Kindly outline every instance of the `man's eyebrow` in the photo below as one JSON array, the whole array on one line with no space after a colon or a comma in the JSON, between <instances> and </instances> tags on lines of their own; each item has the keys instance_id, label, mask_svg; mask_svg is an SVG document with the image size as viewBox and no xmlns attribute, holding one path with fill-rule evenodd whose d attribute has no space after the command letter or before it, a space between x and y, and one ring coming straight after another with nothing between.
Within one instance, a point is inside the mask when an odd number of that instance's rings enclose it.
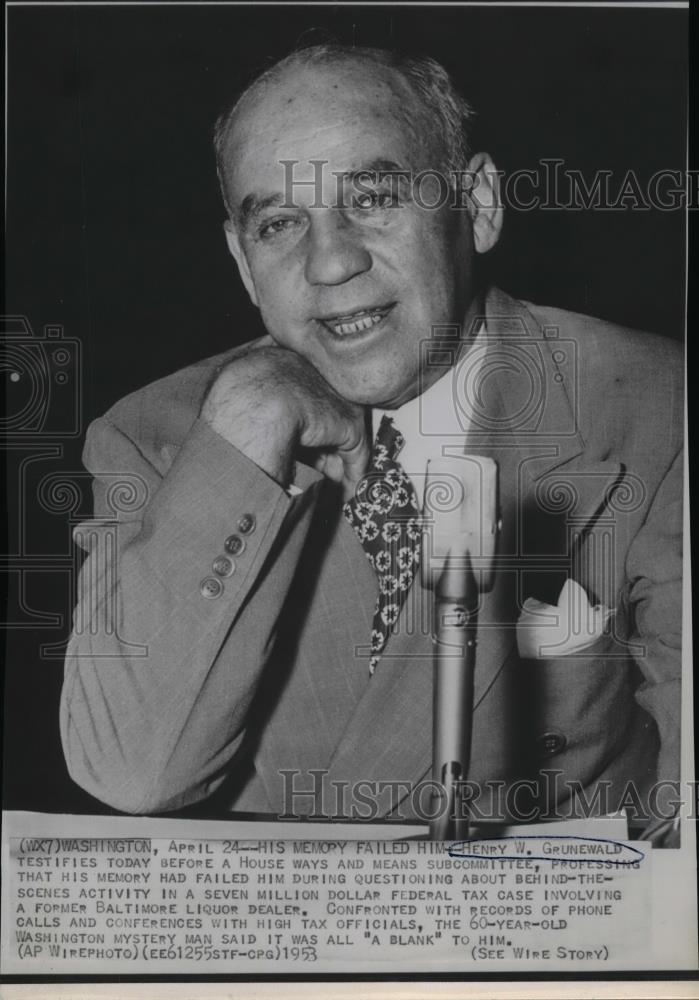
<instances>
[{"instance_id":1,"label":"man's eyebrow","mask_svg":"<svg viewBox=\"0 0 699 1000\"><path fill-rule=\"evenodd\" d=\"M285 203L285 197L281 192L266 196L261 196L253 194L248 194L242 201L238 214L238 220L240 227L245 228L255 218L267 208L279 206Z\"/></svg>"},{"instance_id":2,"label":"man's eyebrow","mask_svg":"<svg viewBox=\"0 0 699 1000\"><path fill-rule=\"evenodd\" d=\"M397 173L407 173L406 169L395 162L390 160L377 159L359 168L343 172L335 172L335 176L345 180L352 181L365 175L369 175Z\"/></svg>"}]
</instances>

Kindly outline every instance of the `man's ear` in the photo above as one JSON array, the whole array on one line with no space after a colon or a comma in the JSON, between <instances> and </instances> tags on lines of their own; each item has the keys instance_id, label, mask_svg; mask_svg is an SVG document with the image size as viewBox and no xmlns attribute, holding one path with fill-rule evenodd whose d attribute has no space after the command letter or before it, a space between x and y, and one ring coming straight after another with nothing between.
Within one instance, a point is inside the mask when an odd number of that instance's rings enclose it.
<instances>
[{"instance_id":1,"label":"man's ear","mask_svg":"<svg viewBox=\"0 0 699 1000\"><path fill-rule=\"evenodd\" d=\"M492 249L499 239L503 222L503 208L500 197L499 174L489 154L482 152L474 154L469 163L468 174L471 181L469 196L471 212L474 246L478 253L485 253Z\"/></svg>"},{"instance_id":2,"label":"man's ear","mask_svg":"<svg viewBox=\"0 0 699 1000\"><path fill-rule=\"evenodd\" d=\"M237 232L234 224L229 218L224 224L224 230L229 251L235 260L240 274L241 279L254 305L259 308L259 304L254 284L248 263Z\"/></svg>"}]
</instances>

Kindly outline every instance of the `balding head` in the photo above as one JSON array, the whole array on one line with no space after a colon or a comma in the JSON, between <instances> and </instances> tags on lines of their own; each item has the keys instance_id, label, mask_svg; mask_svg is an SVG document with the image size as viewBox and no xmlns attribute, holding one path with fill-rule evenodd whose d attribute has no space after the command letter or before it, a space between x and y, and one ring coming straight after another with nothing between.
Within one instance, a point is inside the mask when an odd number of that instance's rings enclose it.
<instances>
[{"instance_id":1,"label":"balding head","mask_svg":"<svg viewBox=\"0 0 699 1000\"><path fill-rule=\"evenodd\" d=\"M221 114L216 124L214 138L218 172L224 199L230 215L232 208L229 191L241 145L255 135L272 106L294 115L301 101L308 102L310 90L324 90L328 97L333 90L341 93L343 87L361 87L371 108L381 104L382 114L391 114L413 144L428 145L437 161L424 165L453 174L466 172L470 156L469 130L474 114L468 103L459 95L447 73L435 60L427 57L410 57L388 50L372 48L353 48L337 45L319 45L294 52L268 69L253 81L231 107Z\"/></svg>"}]
</instances>

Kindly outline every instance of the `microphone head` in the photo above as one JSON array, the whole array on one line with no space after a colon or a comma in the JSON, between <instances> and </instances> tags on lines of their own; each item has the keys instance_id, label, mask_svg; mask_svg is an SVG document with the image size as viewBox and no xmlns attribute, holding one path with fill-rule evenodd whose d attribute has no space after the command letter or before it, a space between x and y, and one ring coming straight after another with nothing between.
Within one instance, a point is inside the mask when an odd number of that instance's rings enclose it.
<instances>
[{"instance_id":1,"label":"microphone head","mask_svg":"<svg viewBox=\"0 0 699 1000\"><path fill-rule=\"evenodd\" d=\"M422 585L434 590L448 562L450 574L472 571L479 591L488 591L492 586L494 575L494 560L498 530L497 465L493 459L483 456L464 455L445 457L428 462L424 504L421 573Z\"/></svg>"}]
</instances>

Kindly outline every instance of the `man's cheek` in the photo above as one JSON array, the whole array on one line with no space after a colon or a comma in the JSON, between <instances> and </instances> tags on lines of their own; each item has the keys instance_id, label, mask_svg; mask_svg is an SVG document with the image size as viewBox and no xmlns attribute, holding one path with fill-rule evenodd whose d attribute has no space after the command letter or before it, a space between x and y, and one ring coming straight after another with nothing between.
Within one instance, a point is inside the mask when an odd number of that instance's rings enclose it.
<instances>
[{"instance_id":1,"label":"man's cheek","mask_svg":"<svg viewBox=\"0 0 699 1000\"><path fill-rule=\"evenodd\" d=\"M274 308L270 308L269 302L261 301L260 310L262 321L267 331L279 346L287 347L288 325L283 322L283 318Z\"/></svg>"},{"instance_id":2,"label":"man's cheek","mask_svg":"<svg viewBox=\"0 0 699 1000\"><path fill-rule=\"evenodd\" d=\"M282 309L261 310L262 319L266 329L278 346L294 351L304 356L307 352L306 337L288 310Z\"/></svg>"}]
</instances>

